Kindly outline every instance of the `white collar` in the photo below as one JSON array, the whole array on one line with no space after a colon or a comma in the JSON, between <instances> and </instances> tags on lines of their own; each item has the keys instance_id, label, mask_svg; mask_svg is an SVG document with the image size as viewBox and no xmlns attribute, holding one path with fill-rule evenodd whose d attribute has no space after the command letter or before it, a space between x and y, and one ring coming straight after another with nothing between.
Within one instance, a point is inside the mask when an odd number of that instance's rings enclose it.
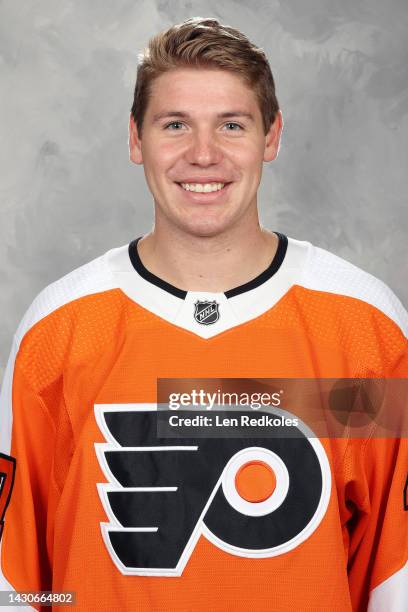
<instances>
[{"instance_id":1,"label":"white collar","mask_svg":"<svg viewBox=\"0 0 408 612\"><path fill-rule=\"evenodd\" d=\"M178 289L149 272L142 263L137 253L137 239L126 245L110 250L106 255L106 260L112 273L115 284L134 302L170 323L189 331L205 339L211 338L227 330L259 316L274 306L281 298L301 277L303 268L309 253L310 243L288 238L282 234L278 234L279 244L275 257L267 269L251 281L234 289L225 292L185 291Z\"/></svg>"}]
</instances>

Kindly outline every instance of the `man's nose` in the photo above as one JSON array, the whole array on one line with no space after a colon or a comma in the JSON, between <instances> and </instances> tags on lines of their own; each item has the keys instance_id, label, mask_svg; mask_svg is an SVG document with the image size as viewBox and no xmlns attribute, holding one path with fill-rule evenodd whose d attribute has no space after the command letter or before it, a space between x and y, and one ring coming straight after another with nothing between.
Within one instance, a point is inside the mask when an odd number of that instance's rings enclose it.
<instances>
[{"instance_id":1,"label":"man's nose","mask_svg":"<svg viewBox=\"0 0 408 612\"><path fill-rule=\"evenodd\" d=\"M192 164L196 164L202 166L207 166L213 164L219 163L222 157L222 153L216 137L212 131L203 131L197 132L193 135L187 151L187 161Z\"/></svg>"}]
</instances>

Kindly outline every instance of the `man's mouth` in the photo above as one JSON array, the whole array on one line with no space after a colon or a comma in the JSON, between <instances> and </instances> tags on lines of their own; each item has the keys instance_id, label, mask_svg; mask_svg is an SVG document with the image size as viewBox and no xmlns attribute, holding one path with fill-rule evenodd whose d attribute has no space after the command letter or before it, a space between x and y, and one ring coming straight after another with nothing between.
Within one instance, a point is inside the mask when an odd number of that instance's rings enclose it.
<instances>
[{"instance_id":1,"label":"man's mouth","mask_svg":"<svg viewBox=\"0 0 408 612\"><path fill-rule=\"evenodd\" d=\"M178 183L184 190L199 193L209 193L219 191L223 189L227 183L219 182L212 182L210 183Z\"/></svg>"}]
</instances>

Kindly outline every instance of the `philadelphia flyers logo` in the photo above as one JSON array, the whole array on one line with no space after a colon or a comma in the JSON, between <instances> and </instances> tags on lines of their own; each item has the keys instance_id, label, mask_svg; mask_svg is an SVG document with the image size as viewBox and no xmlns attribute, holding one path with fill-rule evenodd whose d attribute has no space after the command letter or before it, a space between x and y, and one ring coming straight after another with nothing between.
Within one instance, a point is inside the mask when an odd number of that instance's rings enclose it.
<instances>
[{"instance_id":1,"label":"philadelphia flyers logo","mask_svg":"<svg viewBox=\"0 0 408 612\"><path fill-rule=\"evenodd\" d=\"M181 576L200 536L204 536L216 546L233 555L256 558L277 556L293 549L312 535L325 515L331 493L331 476L329 463L321 442L300 422L295 435L281 427L279 438L180 439L157 439L157 404L111 404L95 406L95 418L107 442L94 444L97 456L108 483L97 483L98 492L109 522L101 523L102 538L113 561L123 575ZM278 416L295 417L284 410L268 407L264 412Z\"/></svg>"},{"instance_id":2,"label":"philadelphia flyers logo","mask_svg":"<svg viewBox=\"0 0 408 612\"><path fill-rule=\"evenodd\" d=\"M6 511L11 498L14 482L16 463L16 458L0 453L0 541L2 536L4 525L4 520Z\"/></svg>"}]
</instances>

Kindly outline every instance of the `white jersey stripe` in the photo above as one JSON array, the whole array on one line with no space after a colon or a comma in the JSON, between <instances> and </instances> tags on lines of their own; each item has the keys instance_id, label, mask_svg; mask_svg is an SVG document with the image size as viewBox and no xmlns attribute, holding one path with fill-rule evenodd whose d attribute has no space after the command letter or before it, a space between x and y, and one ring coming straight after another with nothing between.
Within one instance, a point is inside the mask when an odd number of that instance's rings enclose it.
<instances>
[{"instance_id":1,"label":"white jersey stripe","mask_svg":"<svg viewBox=\"0 0 408 612\"><path fill-rule=\"evenodd\" d=\"M373 590L370 595L369 603L367 612L406 612L408 609L408 561L401 569L375 588Z\"/></svg>"}]
</instances>

